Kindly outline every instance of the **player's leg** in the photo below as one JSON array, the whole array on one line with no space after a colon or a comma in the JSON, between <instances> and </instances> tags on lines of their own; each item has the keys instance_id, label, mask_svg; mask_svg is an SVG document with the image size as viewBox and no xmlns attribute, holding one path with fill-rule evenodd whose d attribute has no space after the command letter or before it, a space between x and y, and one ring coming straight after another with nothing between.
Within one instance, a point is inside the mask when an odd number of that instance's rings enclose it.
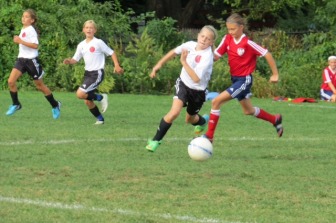
<instances>
[{"instance_id":1,"label":"player's leg","mask_svg":"<svg viewBox=\"0 0 336 223\"><path fill-rule=\"evenodd\" d=\"M18 91L17 86L16 84L18 79L21 77L22 73L23 72L16 68L13 68L8 79L8 86L10 91L10 95L12 100L12 106L11 104L6 114L7 115L13 115L16 111L21 109L22 107L20 101L19 103L18 95Z\"/></svg>"},{"instance_id":2,"label":"player's leg","mask_svg":"<svg viewBox=\"0 0 336 223\"><path fill-rule=\"evenodd\" d=\"M276 129L276 131L279 137L281 137L283 133L282 119L282 115L280 114L273 115L262 109L258 107L253 107L253 106L250 99L248 98L244 98L246 99L240 100L240 102L241 106L245 115L252 115L259 119L261 119L270 122Z\"/></svg>"},{"instance_id":3,"label":"player's leg","mask_svg":"<svg viewBox=\"0 0 336 223\"><path fill-rule=\"evenodd\" d=\"M216 128L219 121L220 115L220 109L223 104L231 100L233 98L232 97L228 91L226 90L222 92L217 96L217 97L212 100L212 104L210 114L208 125L208 129L204 136L210 140L212 142L213 140Z\"/></svg>"},{"instance_id":4,"label":"player's leg","mask_svg":"<svg viewBox=\"0 0 336 223\"><path fill-rule=\"evenodd\" d=\"M152 140L148 140L148 142L146 148L149 151L154 152L158 147L161 143L162 140L172 125L173 122L179 115L180 114L184 104L180 99L174 97L173 102L170 111L162 118L160 122L155 135Z\"/></svg>"}]
</instances>

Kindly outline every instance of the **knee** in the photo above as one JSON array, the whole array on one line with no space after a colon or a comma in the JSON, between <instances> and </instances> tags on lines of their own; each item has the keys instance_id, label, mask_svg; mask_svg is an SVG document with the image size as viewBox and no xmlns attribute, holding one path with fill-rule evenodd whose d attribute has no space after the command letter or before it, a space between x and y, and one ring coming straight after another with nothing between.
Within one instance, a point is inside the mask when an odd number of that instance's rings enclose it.
<instances>
[{"instance_id":1,"label":"knee","mask_svg":"<svg viewBox=\"0 0 336 223\"><path fill-rule=\"evenodd\" d=\"M8 79L8 86L10 87L14 87L16 85L16 81L14 81L10 79Z\"/></svg>"}]
</instances>

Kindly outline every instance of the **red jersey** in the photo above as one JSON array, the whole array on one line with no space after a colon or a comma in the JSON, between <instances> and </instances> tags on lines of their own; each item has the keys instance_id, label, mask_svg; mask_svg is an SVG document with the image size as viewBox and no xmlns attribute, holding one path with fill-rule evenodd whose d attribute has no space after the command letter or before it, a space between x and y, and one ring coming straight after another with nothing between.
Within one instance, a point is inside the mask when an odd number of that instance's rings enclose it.
<instances>
[{"instance_id":1,"label":"red jersey","mask_svg":"<svg viewBox=\"0 0 336 223\"><path fill-rule=\"evenodd\" d=\"M331 91L330 86L329 88L328 83L332 82L331 83L336 87L336 71L334 74L333 72L330 68L329 66L327 67L323 70L322 76L323 82L321 86L321 89Z\"/></svg>"},{"instance_id":2,"label":"red jersey","mask_svg":"<svg viewBox=\"0 0 336 223\"><path fill-rule=\"evenodd\" d=\"M248 37L244 34L242 35L240 40L236 41L231 35L227 34L223 38L220 44L217 48L214 53L220 57L227 53L228 55L228 63L230 67L230 72L232 76L246 76L252 74L256 68L257 56L264 56L268 51L254 42L248 39Z\"/></svg>"}]
</instances>

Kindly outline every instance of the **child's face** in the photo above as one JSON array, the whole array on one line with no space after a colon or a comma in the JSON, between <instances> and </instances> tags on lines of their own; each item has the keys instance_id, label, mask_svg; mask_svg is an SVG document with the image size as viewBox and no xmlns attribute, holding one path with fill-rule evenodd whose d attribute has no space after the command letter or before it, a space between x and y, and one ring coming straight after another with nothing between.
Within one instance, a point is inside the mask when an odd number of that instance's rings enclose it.
<instances>
[{"instance_id":1,"label":"child's face","mask_svg":"<svg viewBox=\"0 0 336 223\"><path fill-rule=\"evenodd\" d=\"M87 23L83 28L83 33L85 34L86 38L93 38L96 32L96 28L95 28L94 24L90 23Z\"/></svg>"},{"instance_id":2,"label":"child's face","mask_svg":"<svg viewBox=\"0 0 336 223\"><path fill-rule=\"evenodd\" d=\"M34 19L32 19L30 14L28 12L24 12L21 19L22 23L24 27L29 26L34 23Z\"/></svg>"},{"instance_id":3,"label":"child's face","mask_svg":"<svg viewBox=\"0 0 336 223\"><path fill-rule=\"evenodd\" d=\"M200 33L198 35L197 42L199 49L199 50L203 50L213 45L214 39L214 33L211 31L207 29L202 29Z\"/></svg>"},{"instance_id":4,"label":"child's face","mask_svg":"<svg viewBox=\"0 0 336 223\"><path fill-rule=\"evenodd\" d=\"M226 25L228 33L236 39L239 39L243 33L243 29L244 27L243 25L239 25L235 23L226 23Z\"/></svg>"},{"instance_id":5,"label":"child's face","mask_svg":"<svg viewBox=\"0 0 336 223\"><path fill-rule=\"evenodd\" d=\"M331 69L335 70L333 69L336 69L336 59L331 59L331 61L330 59L328 63L331 68Z\"/></svg>"}]
</instances>

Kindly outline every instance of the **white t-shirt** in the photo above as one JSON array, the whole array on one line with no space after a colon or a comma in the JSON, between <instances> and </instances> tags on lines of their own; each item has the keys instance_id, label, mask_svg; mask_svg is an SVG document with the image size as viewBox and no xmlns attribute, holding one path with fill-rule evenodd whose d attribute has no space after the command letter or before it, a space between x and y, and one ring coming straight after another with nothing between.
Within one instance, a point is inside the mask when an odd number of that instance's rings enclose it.
<instances>
[{"instance_id":1,"label":"white t-shirt","mask_svg":"<svg viewBox=\"0 0 336 223\"><path fill-rule=\"evenodd\" d=\"M111 56L114 52L111 48L106 45L103 40L94 37L90 42L86 42L86 40L84 40L78 44L77 49L74 56L73 57L74 60L78 61L82 58L84 58L85 66L85 70L88 71L93 71L97 70L104 69L105 63L105 55L107 56Z\"/></svg>"},{"instance_id":2,"label":"white t-shirt","mask_svg":"<svg viewBox=\"0 0 336 223\"><path fill-rule=\"evenodd\" d=\"M180 76L181 79L186 86L192 89L199 90L205 90L211 77L213 64L213 52L211 46L204 50L196 51L197 42L193 41L189 41L179 46L174 50L176 54L181 54L183 48L189 51L188 55L186 59L188 64L195 72L200 79L200 83L195 83L188 74L184 68L182 68Z\"/></svg>"},{"instance_id":3,"label":"white t-shirt","mask_svg":"<svg viewBox=\"0 0 336 223\"><path fill-rule=\"evenodd\" d=\"M31 43L39 44L38 40L38 36L36 31L33 26L28 26L28 27L21 29L20 35L19 36L23 41ZM31 48L21 44L19 44L19 51L18 58L23 58L32 59L37 57L38 55L38 50L36 49Z\"/></svg>"}]
</instances>

